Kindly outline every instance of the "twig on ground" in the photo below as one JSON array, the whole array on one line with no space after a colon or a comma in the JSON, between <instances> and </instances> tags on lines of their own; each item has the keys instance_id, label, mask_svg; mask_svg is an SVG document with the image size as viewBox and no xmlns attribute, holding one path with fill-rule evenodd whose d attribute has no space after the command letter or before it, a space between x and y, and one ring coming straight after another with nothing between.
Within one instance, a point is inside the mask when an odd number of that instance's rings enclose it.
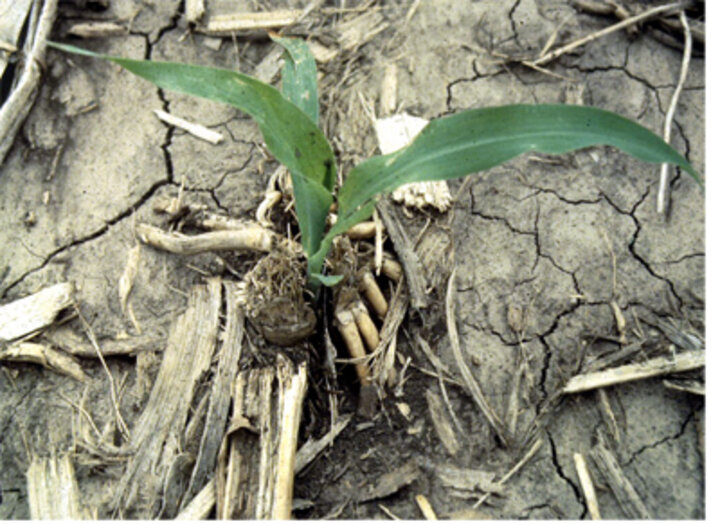
<instances>
[{"instance_id":1,"label":"twig on ground","mask_svg":"<svg viewBox=\"0 0 720 524\"><path fill-rule=\"evenodd\" d=\"M324 449L332 444L334 440L347 426L352 419L352 415L345 415L333 425L331 427L327 434L326 434L318 440L310 439L304 443L302 447L298 450L296 457L294 470L296 475L299 473L317 457Z\"/></svg>"},{"instance_id":2,"label":"twig on ground","mask_svg":"<svg viewBox=\"0 0 720 524\"><path fill-rule=\"evenodd\" d=\"M587 464L583 455L579 453L575 453L573 456L574 462L590 516L594 520L601 520L598 503L594 487Z\"/></svg>"},{"instance_id":3,"label":"twig on ground","mask_svg":"<svg viewBox=\"0 0 720 524\"><path fill-rule=\"evenodd\" d=\"M47 287L31 295L0 306L0 343L13 341L33 334L52 324L59 312L74 303L74 287L72 283L64 282Z\"/></svg>"},{"instance_id":4,"label":"twig on ground","mask_svg":"<svg viewBox=\"0 0 720 524\"><path fill-rule=\"evenodd\" d=\"M542 66L569 52L570 52L592 41L642 21L681 9L688 3L686 2L675 2L650 9L644 12L626 19L602 30L598 31L574 41L562 47L556 49L530 62L533 66Z\"/></svg>"},{"instance_id":5,"label":"twig on ground","mask_svg":"<svg viewBox=\"0 0 720 524\"><path fill-rule=\"evenodd\" d=\"M87 337L95 350L105 372L108 377L110 389L110 394L115 415L116 422L121 433L126 440L130 440L130 432L121 414L118 399L114 378L106 362L93 331L76 304L75 308L77 315L81 322Z\"/></svg>"},{"instance_id":6,"label":"twig on ground","mask_svg":"<svg viewBox=\"0 0 720 524\"><path fill-rule=\"evenodd\" d=\"M682 63L677 86L674 92L667 110L664 126L663 139L670 144L670 138L674 116L679 98L683 88L688 72L692 51L692 38L685 11L681 11L679 16L684 32L684 47ZM660 214L665 214L668 208L669 192L669 176L670 166L666 163L662 163L660 171L660 179L657 197L656 211Z\"/></svg>"},{"instance_id":7,"label":"twig on ground","mask_svg":"<svg viewBox=\"0 0 720 524\"><path fill-rule=\"evenodd\" d=\"M428 499L422 494L417 494L415 500L419 508L426 520L438 520L437 516L430 503Z\"/></svg>"},{"instance_id":8,"label":"twig on ground","mask_svg":"<svg viewBox=\"0 0 720 524\"><path fill-rule=\"evenodd\" d=\"M474 400L500 440L503 446L507 446L508 443L502 423L489 404L463 358L456 325L454 309L455 307L455 280L456 270L454 268L448 280L448 286L446 300L446 317L448 336L455 359L463 379Z\"/></svg>"},{"instance_id":9,"label":"twig on ground","mask_svg":"<svg viewBox=\"0 0 720 524\"><path fill-rule=\"evenodd\" d=\"M571 378L563 389L563 393L568 394L581 392L635 380L639 380L651 377L703 368L705 364L705 350L692 350L666 357L659 357L650 359L645 362L625 365L610 369L578 375Z\"/></svg>"},{"instance_id":10,"label":"twig on ground","mask_svg":"<svg viewBox=\"0 0 720 524\"><path fill-rule=\"evenodd\" d=\"M41 365L46 368L59 373L67 375L81 382L87 383L89 380L79 363L71 356L59 351L45 345L31 342L20 342L9 345L7 348L0 347L0 361L21 362L27 362Z\"/></svg>"},{"instance_id":11,"label":"twig on ground","mask_svg":"<svg viewBox=\"0 0 720 524\"><path fill-rule=\"evenodd\" d=\"M157 117L162 121L170 125L181 129L196 137L216 145L223 141L224 139L223 135L204 126L173 115L159 109L155 109L154 112Z\"/></svg>"},{"instance_id":12,"label":"twig on ground","mask_svg":"<svg viewBox=\"0 0 720 524\"><path fill-rule=\"evenodd\" d=\"M434 427L441 442L447 451L451 456L455 456L459 450L460 446L445 411L442 408L439 396L428 388L425 394L429 414Z\"/></svg>"},{"instance_id":13,"label":"twig on ground","mask_svg":"<svg viewBox=\"0 0 720 524\"><path fill-rule=\"evenodd\" d=\"M630 482L624 474L620 465L615 457L605 445L602 438L590 451L590 456L598 469L608 483L620 506L628 518L633 519L652 519L651 515L636 491Z\"/></svg>"},{"instance_id":14,"label":"twig on ground","mask_svg":"<svg viewBox=\"0 0 720 524\"><path fill-rule=\"evenodd\" d=\"M537 438L528 451L497 483L501 486L503 485L529 461L539 450L543 442L541 438ZM491 493L488 492L478 499L476 503L473 506L474 510L481 505L490 497Z\"/></svg>"}]
</instances>

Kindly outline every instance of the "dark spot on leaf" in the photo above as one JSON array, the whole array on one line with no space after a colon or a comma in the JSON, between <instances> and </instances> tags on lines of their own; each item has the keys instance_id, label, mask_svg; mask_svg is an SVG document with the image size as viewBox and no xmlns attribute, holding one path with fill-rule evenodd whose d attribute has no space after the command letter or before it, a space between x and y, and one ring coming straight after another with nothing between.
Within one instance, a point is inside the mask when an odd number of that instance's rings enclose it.
<instances>
[{"instance_id":1,"label":"dark spot on leaf","mask_svg":"<svg viewBox=\"0 0 720 524\"><path fill-rule=\"evenodd\" d=\"M301 151L297 148L295 148L295 157L299 159L302 155Z\"/></svg>"}]
</instances>

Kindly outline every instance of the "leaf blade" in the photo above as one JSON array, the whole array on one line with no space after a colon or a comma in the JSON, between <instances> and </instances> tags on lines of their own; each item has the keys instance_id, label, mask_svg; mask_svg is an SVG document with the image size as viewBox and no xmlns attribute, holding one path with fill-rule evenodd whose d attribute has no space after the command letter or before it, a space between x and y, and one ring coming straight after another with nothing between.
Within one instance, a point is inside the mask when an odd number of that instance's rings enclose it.
<instances>
[{"instance_id":1,"label":"leaf blade","mask_svg":"<svg viewBox=\"0 0 720 524\"><path fill-rule=\"evenodd\" d=\"M378 195L392 190L406 183L455 178L496 166L521 154L530 151L558 154L593 145L606 144L614 146L642 160L656 163L667 162L681 167L699 181L699 177L688 162L658 136L641 126L614 113L591 107L547 104L549 105L514 105L471 110L430 122L410 145L394 153L369 159L355 167L348 175L338 195L339 217L346 217Z\"/></svg>"},{"instance_id":2,"label":"leaf blade","mask_svg":"<svg viewBox=\"0 0 720 524\"><path fill-rule=\"evenodd\" d=\"M247 75L224 69L169 62L137 60L98 54L75 46L48 42L51 46L64 51L111 61L162 88L227 104L246 112L257 122L269 151L290 170L293 179L294 189L317 201L317 205L304 205L298 216L305 252L310 255L319 249L336 174L336 166L333 151L320 129L302 110L289 101L275 88Z\"/></svg>"},{"instance_id":3,"label":"leaf blade","mask_svg":"<svg viewBox=\"0 0 720 524\"><path fill-rule=\"evenodd\" d=\"M286 38L271 34L270 36L273 41L284 47L285 51L284 55L285 61L282 74L282 92L288 100L304 111L307 116L317 125L319 116L319 108L317 84L317 69L315 60L307 43L299 38Z\"/></svg>"}]
</instances>

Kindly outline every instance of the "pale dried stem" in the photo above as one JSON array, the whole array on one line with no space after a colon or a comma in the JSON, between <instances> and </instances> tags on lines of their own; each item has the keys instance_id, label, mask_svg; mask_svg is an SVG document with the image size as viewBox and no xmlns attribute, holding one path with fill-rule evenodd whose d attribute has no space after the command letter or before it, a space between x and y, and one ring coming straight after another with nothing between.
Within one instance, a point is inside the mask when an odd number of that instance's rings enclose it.
<instances>
[{"instance_id":1,"label":"pale dried stem","mask_svg":"<svg viewBox=\"0 0 720 524\"><path fill-rule=\"evenodd\" d=\"M7 348L0 349L0 361L21 362L27 362L41 365L46 368L59 373L67 375L81 382L87 383L89 380L87 376L80 365L76 362L74 358L62 352L57 351L50 347L40 344L29 342L20 342L9 345Z\"/></svg>"},{"instance_id":2,"label":"pale dried stem","mask_svg":"<svg viewBox=\"0 0 720 524\"><path fill-rule=\"evenodd\" d=\"M317 457L324 449L332 444L334 440L347 426L352 419L352 415L345 415L339 420L333 424L327 434L317 440L310 438L298 451L296 455L294 470L295 474L299 473Z\"/></svg>"},{"instance_id":3,"label":"pale dried stem","mask_svg":"<svg viewBox=\"0 0 720 524\"><path fill-rule=\"evenodd\" d=\"M157 117L162 121L170 125L183 130L196 137L216 145L223 141L224 138L222 134L215 131L211 130L204 126L187 120L155 108L154 112Z\"/></svg>"},{"instance_id":4,"label":"pale dried stem","mask_svg":"<svg viewBox=\"0 0 720 524\"><path fill-rule=\"evenodd\" d=\"M89 340L95 350L97 355L108 378L111 398L116 422L121 433L127 441L130 437L130 432L120 412L119 404L116 389L114 378L106 362L98 343L93 330L76 305L76 312L81 322Z\"/></svg>"},{"instance_id":5,"label":"pale dried stem","mask_svg":"<svg viewBox=\"0 0 720 524\"><path fill-rule=\"evenodd\" d=\"M672 97L666 114L663 138L669 144L671 135L672 125L678 101L687 77L692 51L692 37L685 11L681 11L679 17L683 28L684 36L684 47L683 56L680 73L677 86ZM669 176L670 166L666 163L662 163L660 171L660 179L657 197L656 211L660 214L665 214L669 197L668 187L669 183Z\"/></svg>"},{"instance_id":6,"label":"pale dried stem","mask_svg":"<svg viewBox=\"0 0 720 524\"><path fill-rule=\"evenodd\" d=\"M426 520L438 520L437 516L430 503L428 499L422 494L418 494L415 498L417 504Z\"/></svg>"},{"instance_id":7,"label":"pale dried stem","mask_svg":"<svg viewBox=\"0 0 720 524\"><path fill-rule=\"evenodd\" d=\"M81 22L72 24L68 29L66 34L82 38L106 38L112 36L128 35L128 28L121 24L114 22L101 22L95 21L93 22Z\"/></svg>"},{"instance_id":8,"label":"pale dried stem","mask_svg":"<svg viewBox=\"0 0 720 524\"><path fill-rule=\"evenodd\" d=\"M674 3L656 7L617 23L604 29L591 34L579 39L538 58L530 63L535 66L542 66L554 60L560 56L576 49L592 41L645 20L683 8L688 2L676 2Z\"/></svg>"},{"instance_id":9,"label":"pale dried stem","mask_svg":"<svg viewBox=\"0 0 720 524\"><path fill-rule=\"evenodd\" d=\"M338 329L352 358L358 360L355 364L355 366L361 385L371 385L369 365L364 360L367 356L357 325L351 311L343 310L345 311L336 311L335 315Z\"/></svg>"},{"instance_id":10,"label":"pale dried stem","mask_svg":"<svg viewBox=\"0 0 720 524\"><path fill-rule=\"evenodd\" d=\"M47 287L31 295L0 306L0 343L13 341L33 334L52 324L59 312L74 303L74 285L66 282Z\"/></svg>"},{"instance_id":11,"label":"pale dried stem","mask_svg":"<svg viewBox=\"0 0 720 524\"><path fill-rule=\"evenodd\" d=\"M286 239L256 223L248 222L246 227L242 229L213 231L191 236L176 232L166 232L159 228L145 224L137 224L136 229L136 235L140 241L156 248L176 254L185 255L192 255L210 251L243 249L264 252L269 252L276 248L285 246L293 253L300 253L302 248L296 243Z\"/></svg>"},{"instance_id":12,"label":"pale dried stem","mask_svg":"<svg viewBox=\"0 0 720 524\"><path fill-rule=\"evenodd\" d=\"M480 387L475 380L463 357L456 325L454 309L455 305L455 281L456 269L454 268L448 281L448 288L446 298L446 317L448 336L454 357L463 379L474 400L504 446L508 444L507 438L501 421L487 401Z\"/></svg>"},{"instance_id":13,"label":"pale dried stem","mask_svg":"<svg viewBox=\"0 0 720 524\"><path fill-rule=\"evenodd\" d=\"M705 364L705 350L693 350L666 357L656 357L641 363L630 364L606 370L573 376L563 389L563 393L568 394L576 393L617 384L657 376L703 368Z\"/></svg>"},{"instance_id":14,"label":"pale dried stem","mask_svg":"<svg viewBox=\"0 0 720 524\"><path fill-rule=\"evenodd\" d=\"M380 342L380 337L377 328L371 318L367 309L363 303L359 301L351 305L351 312L368 350L373 351L377 348Z\"/></svg>"},{"instance_id":15,"label":"pale dried stem","mask_svg":"<svg viewBox=\"0 0 720 524\"><path fill-rule=\"evenodd\" d=\"M601 520L598 502L594 487L587 464L583 455L579 453L575 453L573 456L575 466L587 505L588 511L592 520Z\"/></svg>"},{"instance_id":16,"label":"pale dried stem","mask_svg":"<svg viewBox=\"0 0 720 524\"><path fill-rule=\"evenodd\" d=\"M542 438L537 438L528 451L497 483L502 486L530 460L539 450L542 444ZM481 505L490 497L491 493L489 492L478 499L478 500L473 506L474 510Z\"/></svg>"},{"instance_id":17,"label":"pale dried stem","mask_svg":"<svg viewBox=\"0 0 720 524\"><path fill-rule=\"evenodd\" d=\"M175 518L175 520L191 521L195 521L207 519L214 507L216 502L216 491L215 480L213 477L188 504Z\"/></svg>"}]
</instances>

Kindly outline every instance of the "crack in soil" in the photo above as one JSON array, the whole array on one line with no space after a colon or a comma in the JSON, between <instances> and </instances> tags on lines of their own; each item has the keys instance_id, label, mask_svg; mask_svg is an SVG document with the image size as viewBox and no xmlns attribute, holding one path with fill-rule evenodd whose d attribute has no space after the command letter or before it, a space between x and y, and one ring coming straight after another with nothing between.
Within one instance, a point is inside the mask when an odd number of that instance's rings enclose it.
<instances>
[{"instance_id":1,"label":"crack in soil","mask_svg":"<svg viewBox=\"0 0 720 524\"><path fill-rule=\"evenodd\" d=\"M663 438L655 442L645 445L634 451L628 459L621 463L621 467L626 467L636 460L636 458L647 450L656 448L671 441L679 439L685 432L690 422L694 420L696 411L692 410L682 423L678 432Z\"/></svg>"},{"instance_id":2,"label":"crack in soil","mask_svg":"<svg viewBox=\"0 0 720 524\"><path fill-rule=\"evenodd\" d=\"M556 445L552 437L551 433L547 431L548 440L550 444L551 452L551 459L556 471L557 475L567 483L571 488L575 496L577 502L582 506L583 510L581 516L576 518L581 519L584 517L587 510L583 501L583 497L578 486L564 473L558 459Z\"/></svg>"}]
</instances>

